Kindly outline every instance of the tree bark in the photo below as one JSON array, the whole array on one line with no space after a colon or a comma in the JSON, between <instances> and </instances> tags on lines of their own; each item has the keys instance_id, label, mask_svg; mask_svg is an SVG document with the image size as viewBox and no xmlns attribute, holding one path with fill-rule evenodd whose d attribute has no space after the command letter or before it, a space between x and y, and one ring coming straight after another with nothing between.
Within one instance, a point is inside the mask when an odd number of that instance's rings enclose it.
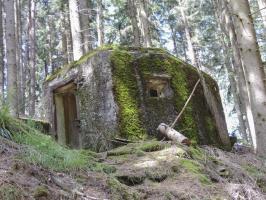
<instances>
[{"instance_id":1,"label":"tree bark","mask_svg":"<svg viewBox=\"0 0 266 200\"><path fill-rule=\"evenodd\" d=\"M130 18L131 23L133 31L134 41L134 46L139 47L141 46L141 39L140 30L138 24L137 16L136 3L134 0L127 0L127 6L128 14Z\"/></svg>"},{"instance_id":2,"label":"tree bark","mask_svg":"<svg viewBox=\"0 0 266 200\"><path fill-rule=\"evenodd\" d=\"M91 51L92 49L92 42L90 37L91 33L91 26L89 18L90 16L90 4L92 3L86 0L80 0L79 3L80 8L80 12L81 26L82 32L83 44L84 52L87 53Z\"/></svg>"},{"instance_id":3,"label":"tree bark","mask_svg":"<svg viewBox=\"0 0 266 200\"><path fill-rule=\"evenodd\" d=\"M262 17L262 21L264 26L264 30L266 31L266 0L257 0L258 2L259 7L261 16ZM264 35L266 35L265 33Z\"/></svg>"},{"instance_id":4,"label":"tree bark","mask_svg":"<svg viewBox=\"0 0 266 200\"><path fill-rule=\"evenodd\" d=\"M223 48L225 53L224 58L225 62L225 66L227 70L234 102L237 115L239 122L239 130L240 134L245 141L250 142L249 133L249 128L248 124L246 120L246 111L244 99L243 95L240 91L240 87L237 73L236 69L242 68L242 64L240 60L235 51L239 51L235 44L234 30L232 26L230 17L227 6L223 0L214 0L215 9L216 17L219 23L220 30L222 31L221 37L221 43L223 44ZM234 51L231 58L231 48ZM225 38L226 36L229 40L227 43ZM229 37L231 34L233 38Z\"/></svg>"},{"instance_id":5,"label":"tree bark","mask_svg":"<svg viewBox=\"0 0 266 200\"><path fill-rule=\"evenodd\" d=\"M53 23L52 19L48 16L48 19L46 23L47 32L48 48L49 46L48 51L48 62L52 72L56 71L55 70L55 68L53 60L53 45L52 47L53 39L53 33L52 29L53 29L52 23Z\"/></svg>"},{"instance_id":6,"label":"tree bark","mask_svg":"<svg viewBox=\"0 0 266 200\"><path fill-rule=\"evenodd\" d=\"M78 60L83 55L82 40L81 27L80 22L79 11L78 0L69 0L69 11L71 30L72 39L73 51L73 56L74 60Z\"/></svg>"},{"instance_id":7,"label":"tree bark","mask_svg":"<svg viewBox=\"0 0 266 200\"><path fill-rule=\"evenodd\" d=\"M4 3L4 9L6 14L5 27L6 50L7 74L7 99L9 106L11 115L17 117L18 117L18 109L17 88L17 77L16 56L16 39L15 32L16 34L15 25L15 19L14 4L14 0L5 0Z\"/></svg>"},{"instance_id":8,"label":"tree bark","mask_svg":"<svg viewBox=\"0 0 266 200\"><path fill-rule=\"evenodd\" d=\"M23 71L22 52L22 25L21 18L22 20L21 9L21 2L20 0L16 0L15 4L16 14L16 36L17 54L16 58L17 60L17 68L18 74L17 72L18 90L18 100L19 114L25 115L24 114L24 95L22 92L22 75Z\"/></svg>"},{"instance_id":9,"label":"tree bark","mask_svg":"<svg viewBox=\"0 0 266 200\"><path fill-rule=\"evenodd\" d=\"M188 49L187 53L188 57L190 60L192 65L197 66L195 67L199 67L199 63L197 61L196 55L193 45L191 33L189 29L189 25L188 20L183 7L181 6L179 9L181 14L183 23L184 25L185 33L187 44L187 51Z\"/></svg>"},{"instance_id":10,"label":"tree bark","mask_svg":"<svg viewBox=\"0 0 266 200\"><path fill-rule=\"evenodd\" d=\"M152 45L152 43L150 31L150 26L147 11L147 7L146 3L148 3L144 0L136 0L137 6L137 12L138 20L140 24L140 28L142 37L144 43L144 47L151 47Z\"/></svg>"},{"instance_id":11,"label":"tree bark","mask_svg":"<svg viewBox=\"0 0 266 200\"><path fill-rule=\"evenodd\" d=\"M219 134L221 140L225 148L229 150L231 147L227 129L227 127L223 110L223 108L217 103L217 99L211 91L205 80L204 76L200 68L200 65L197 59L195 50L193 44L190 30L189 29L189 23L184 9L182 6L181 2L179 0L179 10L181 14L184 25L185 33L187 42L188 56L191 62L196 68L200 78L203 89L204 95L207 102L209 108L215 120Z\"/></svg>"},{"instance_id":12,"label":"tree bark","mask_svg":"<svg viewBox=\"0 0 266 200\"><path fill-rule=\"evenodd\" d=\"M176 36L176 31L174 27L170 24L169 25L171 32L171 37L173 42L174 50L175 55L178 57L178 49L176 39L177 41Z\"/></svg>"},{"instance_id":13,"label":"tree bark","mask_svg":"<svg viewBox=\"0 0 266 200\"><path fill-rule=\"evenodd\" d=\"M104 26L103 21L104 23L103 7L102 0L97 0L97 14L96 18L97 28L98 42L97 40L98 46L102 46L104 43Z\"/></svg>"},{"instance_id":14,"label":"tree bark","mask_svg":"<svg viewBox=\"0 0 266 200\"><path fill-rule=\"evenodd\" d=\"M0 0L0 88L1 86L0 91L0 107L1 107L4 100L4 63L5 65L4 60L4 49L3 32L3 17L2 19L3 13L3 7L2 0Z\"/></svg>"},{"instance_id":15,"label":"tree bark","mask_svg":"<svg viewBox=\"0 0 266 200\"><path fill-rule=\"evenodd\" d=\"M65 21L64 16L60 16L62 17L62 28L61 26L62 30L61 29L62 33L62 48L63 60L63 64L64 64L68 63L68 58L67 39L66 29L67 29Z\"/></svg>"},{"instance_id":16,"label":"tree bark","mask_svg":"<svg viewBox=\"0 0 266 200\"><path fill-rule=\"evenodd\" d=\"M29 3L29 28L29 63L30 79L29 98L29 115L34 117L35 111L36 91L35 92L36 82L36 55L35 50L36 52L35 41L36 34L35 25L36 8L36 4L35 0L30 0Z\"/></svg>"},{"instance_id":17,"label":"tree bark","mask_svg":"<svg viewBox=\"0 0 266 200\"><path fill-rule=\"evenodd\" d=\"M73 55L73 45L71 32L70 28L67 27L70 27L71 22L70 21L70 16L68 13L66 16L66 27L65 31L67 32L65 32L67 43L67 49L68 59L68 63L70 63L74 60ZM69 4L64 5L66 6L66 10L69 10Z\"/></svg>"},{"instance_id":18,"label":"tree bark","mask_svg":"<svg viewBox=\"0 0 266 200\"><path fill-rule=\"evenodd\" d=\"M248 130L248 134L249 140L252 135L254 136L255 135L254 122L253 116L250 109L250 99L249 94L247 89L248 85L245 75L245 72L241 58L240 51L239 47L238 46L236 34L234 24L232 23L232 19L230 15L230 11L229 10L227 1L222 0L218 0L218 5L222 6L222 16L224 17L223 21L224 20L223 24L225 25L225 29L224 32L227 32L231 44L233 56L233 64L235 67L236 76L237 84L237 90L240 100L240 106L242 114L246 120L245 121L246 126ZM252 139L250 142L252 143Z\"/></svg>"},{"instance_id":19,"label":"tree bark","mask_svg":"<svg viewBox=\"0 0 266 200\"><path fill-rule=\"evenodd\" d=\"M245 72L245 75L248 85L247 89L249 94L251 106L251 111L253 115L254 121L254 126L256 137L253 134L253 143L255 151L260 155L265 155L266 151L266 144L265 146L266 138L266 98L265 76L263 66L257 40L249 5L248 0L230 0L229 2L232 10L231 11L233 18L233 22L235 26L236 35L240 51L241 58Z\"/></svg>"}]
</instances>

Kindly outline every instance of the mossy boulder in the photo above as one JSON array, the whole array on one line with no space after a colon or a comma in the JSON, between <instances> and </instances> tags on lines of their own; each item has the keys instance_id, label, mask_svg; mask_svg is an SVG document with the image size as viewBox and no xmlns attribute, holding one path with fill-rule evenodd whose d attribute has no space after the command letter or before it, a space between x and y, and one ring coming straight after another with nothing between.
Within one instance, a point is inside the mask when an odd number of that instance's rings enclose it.
<instances>
[{"instance_id":1,"label":"mossy boulder","mask_svg":"<svg viewBox=\"0 0 266 200\"><path fill-rule=\"evenodd\" d=\"M157 126L163 122L169 124L172 122L185 103L199 77L196 69L192 66L178 59L162 49L144 48L117 47L113 48L107 47L93 52L83 57L79 60L59 70L54 74L47 78L45 83L44 114L45 118L49 120L51 124L53 134L57 136L56 104L53 99L55 89L72 81L76 84L76 90L75 94L78 108L78 119L80 128L80 132L75 136L79 138L80 143L78 147L87 148L91 148L98 151L109 149L115 145L113 138L125 138L132 141L156 138L162 139L158 134L156 130ZM221 147L226 145L221 139L214 116L208 106L204 94L202 84L197 89L192 99L181 118L174 128L181 132L195 143L202 144L212 144ZM219 108L221 114L220 119L224 119L218 87L215 81L209 75L204 74L205 79Z\"/></svg>"}]
</instances>

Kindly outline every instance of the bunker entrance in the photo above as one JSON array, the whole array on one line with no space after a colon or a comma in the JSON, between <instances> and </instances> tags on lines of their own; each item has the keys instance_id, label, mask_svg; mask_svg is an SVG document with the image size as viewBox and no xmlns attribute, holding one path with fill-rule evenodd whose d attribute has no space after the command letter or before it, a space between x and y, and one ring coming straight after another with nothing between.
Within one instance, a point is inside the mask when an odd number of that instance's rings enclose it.
<instances>
[{"instance_id":1,"label":"bunker entrance","mask_svg":"<svg viewBox=\"0 0 266 200\"><path fill-rule=\"evenodd\" d=\"M76 89L76 85L72 82L65 85L54 90L55 110L55 120L57 139L60 144L66 145L73 148L79 148L80 146L79 124L78 113L76 98L75 93Z\"/></svg>"}]
</instances>

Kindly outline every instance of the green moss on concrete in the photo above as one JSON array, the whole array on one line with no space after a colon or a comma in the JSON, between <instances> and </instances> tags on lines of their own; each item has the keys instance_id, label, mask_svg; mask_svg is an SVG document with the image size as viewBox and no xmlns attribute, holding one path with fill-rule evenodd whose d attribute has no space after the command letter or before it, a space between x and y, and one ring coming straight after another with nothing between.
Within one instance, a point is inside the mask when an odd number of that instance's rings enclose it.
<instances>
[{"instance_id":1,"label":"green moss on concrete","mask_svg":"<svg viewBox=\"0 0 266 200\"><path fill-rule=\"evenodd\" d=\"M169 74L171 77L171 86L174 91L174 98L176 109L176 111L180 111L184 105L189 96L191 91L187 84L188 80L185 68L188 68L190 72L196 70L190 66L184 66L183 62L173 57L167 55L167 53L163 54L147 54L146 56L142 56L138 61L140 71L144 79L148 78L154 74L158 74L163 73ZM179 130L183 130L184 129L189 130L184 134L192 140L199 141L198 136L196 123L193 114L192 103L189 103L182 117L180 122L176 128ZM162 114L159 112L164 112L165 108L163 106L161 109L158 109L158 115ZM155 103L157 102L155 98Z\"/></svg>"},{"instance_id":2,"label":"green moss on concrete","mask_svg":"<svg viewBox=\"0 0 266 200\"><path fill-rule=\"evenodd\" d=\"M125 51L116 49L111 56L111 60L113 67L113 74L114 88L116 100L119 106L119 112L120 132L121 136L126 138L133 139L145 139L146 133L141 122L140 116L139 105L140 104L139 99L138 88L136 79L133 67L130 65L133 59L132 55Z\"/></svg>"},{"instance_id":3,"label":"green moss on concrete","mask_svg":"<svg viewBox=\"0 0 266 200\"><path fill-rule=\"evenodd\" d=\"M72 69L77 67L81 65L97 54L102 51L112 50L118 48L115 46L106 45L108 46L103 46L96 49L82 56L79 60L75 61L74 61L59 68L58 68L52 73L46 77L45 82L48 82L53 80L58 77L63 77Z\"/></svg>"}]
</instances>

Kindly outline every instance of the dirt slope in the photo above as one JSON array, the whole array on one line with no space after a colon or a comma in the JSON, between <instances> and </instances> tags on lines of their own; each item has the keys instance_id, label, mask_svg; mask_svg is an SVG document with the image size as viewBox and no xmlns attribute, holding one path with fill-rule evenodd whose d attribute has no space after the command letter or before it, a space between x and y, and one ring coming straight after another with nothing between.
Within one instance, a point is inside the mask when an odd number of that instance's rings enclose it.
<instances>
[{"instance_id":1,"label":"dirt slope","mask_svg":"<svg viewBox=\"0 0 266 200\"><path fill-rule=\"evenodd\" d=\"M7 200L39 199L44 200L73 199L83 200L112 199L116 200L137 199L180 199L184 200L188 199L244 199L261 200L265 199L266 185L265 160L258 158L251 154L245 154L241 155L223 151L218 149L206 146L200 148L186 147L164 142L158 142L154 141L127 145L99 155L98 161L116 168L116 172L107 174L103 172L94 172L86 170L78 171L73 171L66 173L50 171L40 166L27 163L18 157L25 147L0 138L0 199Z\"/></svg>"},{"instance_id":2,"label":"dirt slope","mask_svg":"<svg viewBox=\"0 0 266 200\"><path fill-rule=\"evenodd\" d=\"M77 172L65 173L53 172L39 166L27 163L21 160L19 156L25 147L23 147L13 142L0 138L0 200L29 200L33 199L48 200L57 200L62 199L66 200L79 199L108 199L108 188L105 187L105 175L103 174L84 172Z\"/></svg>"}]
</instances>

